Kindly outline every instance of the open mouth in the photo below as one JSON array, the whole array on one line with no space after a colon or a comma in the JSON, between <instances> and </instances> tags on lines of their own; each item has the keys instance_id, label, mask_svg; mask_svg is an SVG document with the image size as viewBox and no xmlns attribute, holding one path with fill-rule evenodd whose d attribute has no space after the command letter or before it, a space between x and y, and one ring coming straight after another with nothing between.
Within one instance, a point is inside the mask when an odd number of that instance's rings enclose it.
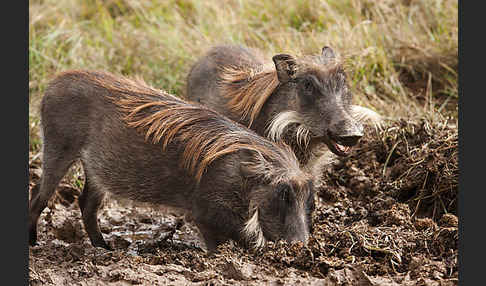
<instances>
[{"instance_id":1,"label":"open mouth","mask_svg":"<svg viewBox=\"0 0 486 286\"><path fill-rule=\"evenodd\" d=\"M334 139L329 136L323 136L321 137L315 137L313 141L315 142L318 141L323 142L327 145L331 152L339 156L345 156L349 155L351 151L353 146L347 145L338 141Z\"/></svg>"},{"instance_id":2,"label":"open mouth","mask_svg":"<svg viewBox=\"0 0 486 286\"><path fill-rule=\"evenodd\" d=\"M350 146L346 146L342 145L335 141L331 139L330 142L332 146L333 146L335 150L332 150L333 152L337 154L337 155L344 156L348 155L350 151L353 148ZM336 152L333 151L338 151Z\"/></svg>"}]
</instances>

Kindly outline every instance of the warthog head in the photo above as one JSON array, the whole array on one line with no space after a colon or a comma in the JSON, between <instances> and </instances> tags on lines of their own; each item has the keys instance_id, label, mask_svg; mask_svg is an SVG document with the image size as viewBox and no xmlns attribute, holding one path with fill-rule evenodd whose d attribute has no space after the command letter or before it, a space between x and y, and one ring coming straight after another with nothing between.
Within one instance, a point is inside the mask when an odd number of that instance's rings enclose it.
<instances>
[{"instance_id":1,"label":"warthog head","mask_svg":"<svg viewBox=\"0 0 486 286\"><path fill-rule=\"evenodd\" d=\"M359 140L363 135L363 127L353 114L360 108L351 104L353 95L349 88L343 66L337 59L332 49L324 46L320 55L297 58L287 54L274 55L273 60L276 67L279 84L277 91L279 97L286 94L283 98L291 100L294 110L283 112L274 117L268 129L269 135L273 136L286 126L291 123L299 123L298 140L304 141L315 140L325 142L331 151L340 156L346 155L349 151Z\"/></svg>"},{"instance_id":2,"label":"warthog head","mask_svg":"<svg viewBox=\"0 0 486 286\"><path fill-rule=\"evenodd\" d=\"M315 193L311 177L307 174L301 171L295 166L282 171L280 175L263 173L262 166L247 166L243 163L242 168L243 172L253 177L258 177L257 182L251 192L249 211L249 218L245 224L243 231L253 244L257 246L262 246L267 240L274 241L281 239L285 240L289 242L300 241L306 243L312 230L312 213L315 207L314 196ZM288 171L293 169L296 171Z\"/></svg>"}]
</instances>

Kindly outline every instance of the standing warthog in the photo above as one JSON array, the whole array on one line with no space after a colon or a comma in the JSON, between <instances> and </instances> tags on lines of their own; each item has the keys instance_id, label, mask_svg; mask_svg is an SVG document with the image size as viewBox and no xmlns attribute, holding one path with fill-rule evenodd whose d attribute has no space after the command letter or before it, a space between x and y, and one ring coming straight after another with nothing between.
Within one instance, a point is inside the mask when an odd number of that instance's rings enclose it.
<instances>
[{"instance_id":1,"label":"standing warthog","mask_svg":"<svg viewBox=\"0 0 486 286\"><path fill-rule=\"evenodd\" d=\"M326 144L330 151L340 156L348 155L351 147L355 145L363 135L363 127L361 123L365 119L379 120L378 114L366 108L351 104L353 95L349 89L343 67L331 48L325 46L319 55L297 58L287 54L279 54L272 57L273 62L265 62L258 51L239 46L218 46L213 48L192 67L187 80L187 99L206 105L232 119L250 127L258 133L275 141L282 139L293 148L302 164L306 164L310 158L313 146Z\"/></svg>"},{"instance_id":2,"label":"standing warthog","mask_svg":"<svg viewBox=\"0 0 486 286\"><path fill-rule=\"evenodd\" d=\"M143 81L114 76L105 72L69 71L59 75L49 84L41 103L41 129L43 137L43 172L39 188L35 188L30 205L29 233L31 246L37 241L37 221L60 180L75 160L80 159L86 178L83 190L78 200L84 225L93 246L110 248L103 238L97 220L97 213L106 192L110 192L117 197L180 208L190 212L209 250L213 250L220 244L231 238L245 247L261 246L268 240L307 241L311 225L310 214L314 206L314 194L311 176L300 169L297 159L289 147L283 144L277 144L206 107L188 103L162 91L146 85Z\"/></svg>"}]
</instances>

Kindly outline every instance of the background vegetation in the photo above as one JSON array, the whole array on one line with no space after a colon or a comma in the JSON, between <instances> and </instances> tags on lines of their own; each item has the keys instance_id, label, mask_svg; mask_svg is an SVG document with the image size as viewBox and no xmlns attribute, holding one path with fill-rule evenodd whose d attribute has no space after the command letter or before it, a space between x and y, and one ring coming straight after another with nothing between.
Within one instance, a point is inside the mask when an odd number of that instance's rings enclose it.
<instances>
[{"instance_id":1,"label":"background vegetation","mask_svg":"<svg viewBox=\"0 0 486 286\"><path fill-rule=\"evenodd\" d=\"M237 43L261 49L269 60L274 53L310 54L318 53L324 44L333 47L345 60L352 87L356 95L356 103L369 107L390 118L447 117L457 118L458 83L458 2L454 0L432 0L420 1L408 0L292 1L270 0L228 1L208 0L204 1L190 0L150 1L123 0L31 0L29 4L29 61L30 143L32 152L38 149L38 104L47 83L57 72L74 68L99 69L131 76L140 75L150 84L183 97L186 76L192 64L212 46L223 43Z\"/></svg>"}]
</instances>

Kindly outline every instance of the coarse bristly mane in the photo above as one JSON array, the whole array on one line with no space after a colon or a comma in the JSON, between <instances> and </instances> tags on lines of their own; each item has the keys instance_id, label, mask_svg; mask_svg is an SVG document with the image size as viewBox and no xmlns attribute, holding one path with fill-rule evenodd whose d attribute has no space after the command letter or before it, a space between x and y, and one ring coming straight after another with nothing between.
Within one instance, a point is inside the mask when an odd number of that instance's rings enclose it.
<instances>
[{"instance_id":1,"label":"coarse bristly mane","mask_svg":"<svg viewBox=\"0 0 486 286\"><path fill-rule=\"evenodd\" d=\"M228 106L231 110L240 116L242 120L247 120L250 127L262 108L264 104L279 84L276 71L273 62L254 67L247 67L225 66L221 67L219 86L222 95L229 99Z\"/></svg>"},{"instance_id":2,"label":"coarse bristly mane","mask_svg":"<svg viewBox=\"0 0 486 286\"><path fill-rule=\"evenodd\" d=\"M74 75L88 77L91 83L110 91L111 99L118 107L121 112L124 121L131 127L135 128L155 145L161 143L163 151L174 140L178 141L183 148L181 156L181 167L187 169L194 178L199 183L207 167L215 160L225 155L241 150L251 150L254 158L249 164L250 169L260 176L265 176L275 184L284 179L295 176L300 176L301 171L296 157L289 147L283 143L276 143L266 139L237 123L204 106L197 104L188 103L163 91L150 87L141 79L131 79L102 72L78 72ZM270 165L272 169L268 171Z\"/></svg>"}]
</instances>

